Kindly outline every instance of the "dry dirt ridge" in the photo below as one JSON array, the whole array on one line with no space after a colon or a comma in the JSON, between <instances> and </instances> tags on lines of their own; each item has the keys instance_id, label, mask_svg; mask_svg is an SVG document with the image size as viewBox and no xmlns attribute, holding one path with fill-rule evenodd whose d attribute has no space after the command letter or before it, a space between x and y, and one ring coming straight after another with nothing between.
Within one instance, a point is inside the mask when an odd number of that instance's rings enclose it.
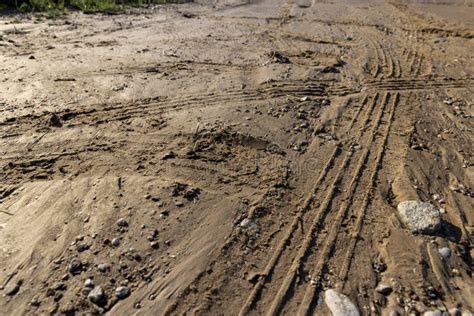
<instances>
[{"instance_id":1,"label":"dry dirt ridge","mask_svg":"<svg viewBox=\"0 0 474 316\"><path fill-rule=\"evenodd\" d=\"M474 7L471 1L392 1L216 0L150 8L121 15L86 15L75 13L57 19L0 17L0 315L96 314L123 315L278 315L337 315L338 299L350 315L473 315L473 171ZM414 208L414 214L398 204L408 201Z\"/></svg>"}]
</instances>

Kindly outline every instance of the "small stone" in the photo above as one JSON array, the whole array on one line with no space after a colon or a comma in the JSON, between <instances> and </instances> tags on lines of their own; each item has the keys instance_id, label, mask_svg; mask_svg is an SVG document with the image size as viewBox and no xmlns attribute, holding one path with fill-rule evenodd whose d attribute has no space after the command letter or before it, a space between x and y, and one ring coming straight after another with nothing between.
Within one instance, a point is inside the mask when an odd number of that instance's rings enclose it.
<instances>
[{"instance_id":1,"label":"small stone","mask_svg":"<svg viewBox=\"0 0 474 316\"><path fill-rule=\"evenodd\" d=\"M73 258L69 264L68 269L68 271L72 274L80 274L82 271L83 265L82 267L82 262L77 258Z\"/></svg>"},{"instance_id":2,"label":"small stone","mask_svg":"<svg viewBox=\"0 0 474 316\"><path fill-rule=\"evenodd\" d=\"M115 291L115 294L118 299L123 299L129 296L130 294L130 288L125 286L119 286L121 287L117 287Z\"/></svg>"},{"instance_id":3,"label":"small stone","mask_svg":"<svg viewBox=\"0 0 474 316\"><path fill-rule=\"evenodd\" d=\"M59 305L56 303L54 304L49 307L48 308L48 313L51 315L55 314L58 311Z\"/></svg>"},{"instance_id":4,"label":"small stone","mask_svg":"<svg viewBox=\"0 0 474 316\"><path fill-rule=\"evenodd\" d=\"M175 205L178 207L183 207L184 205L182 201L175 201Z\"/></svg>"},{"instance_id":5,"label":"small stone","mask_svg":"<svg viewBox=\"0 0 474 316\"><path fill-rule=\"evenodd\" d=\"M443 247L438 250L440 255L444 258L448 258L451 257L452 252L450 248L448 247Z\"/></svg>"},{"instance_id":6,"label":"small stone","mask_svg":"<svg viewBox=\"0 0 474 316\"><path fill-rule=\"evenodd\" d=\"M111 244L116 247L118 247L120 244L121 243L119 238L114 238L113 240L112 238Z\"/></svg>"},{"instance_id":7,"label":"small stone","mask_svg":"<svg viewBox=\"0 0 474 316\"><path fill-rule=\"evenodd\" d=\"M427 309L426 305L422 302L417 302L415 306L415 310L419 313L422 314L427 311Z\"/></svg>"},{"instance_id":8,"label":"small stone","mask_svg":"<svg viewBox=\"0 0 474 316\"><path fill-rule=\"evenodd\" d=\"M103 273L107 272L109 268L108 264L104 263L99 263L97 267L98 271L103 272Z\"/></svg>"},{"instance_id":9,"label":"small stone","mask_svg":"<svg viewBox=\"0 0 474 316\"><path fill-rule=\"evenodd\" d=\"M357 308L354 304L348 297L344 295L339 293L332 289L325 290L325 302L328 307L332 313L333 316L359 316L360 314Z\"/></svg>"},{"instance_id":10,"label":"small stone","mask_svg":"<svg viewBox=\"0 0 474 316\"><path fill-rule=\"evenodd\" d=\"M58 302L62 299L63 295L63 294L59 292L58 292L54 294L53 300L56 302Z\"/></svg>"},{"instance_id":11,"label":"small stone","mask_svg":"<svg viewBox=\"0 0 474 316\"><path fill-rule=\"evenodd\" d=\"M428 311L423 313L423 316L442 316L442 313L440 311L436 310L434 311Z\"/></svg>"},{"instance_id":12,"label":"small stone","mask_svg":"<svg viewBox=\"0 0 474 316\"><path fill-rule=\"evenodd\" d=\"M306 119L307 117L305 113L301 112L299 112L296 117L299 119Z\"/></svg>"},{"instance_id":13,"label":"small stone","mask_svg":"<svg viewBox=\"0 0 474 316\"><path fill-rule=\"evenodd\" d=\"M63 282L59 282L55 284L52 287L53 290L58 291L63 291L67 289L67 285Z\"/></svg>"},{"instance_id":14,"label":"small stone","mask_svg":"<svg viewBox=\"0 0 474 316\"><path fill-rule=\"evenodd\" d=\"M176 154L172 151L170 151L166 153L160 158L163 160L172 159L176 157Z\"/></svg>"},{"instance_id":15,"label":"small stone","mask_svg":"<svg viewBox=\"0 0 474 316\"><path fill-rule=\"evenodd\" d=\"M381 294L384 295L389 295L392 291L392 287L386 284L381 283L376 287L376 291Z\"/></svg>"},{"instance_id":16,"label":"small stone","mask_svg":"<svg viewBox=\"0 0 474 316\"><path fill-rule=\"evenodd\" d=\"M122 227L128 227L128 225L129 225L127 220L123 218L121 218L116 222L117 226Z\"/></svg>"},{"instance_id":17,"label":"small stone","mask_svg":"<svg viewBox=\"0 0 474 316\"><path fill-rule=\"evenodd\" d=\"M244 228L248 227L251 224L251 220L247 218L246 218L242 220L240 224L241 227Z\"/></svg>"},{"instance_id":18,"label":"small stone","mask_svg":"<svg viewBox=\"0 0 474 316\"><path fill-rule=\"evenodd\" d=\"M92 289L92 291L88 294L87 298L93 303L99 306L105 305L106 301L106 297L104 292L101 286L97 286Z\"/></svg>"},{"instance_id":19,"label":"small stone","mask_svg":"<svg viewBox=\"0 0 474 316\"><path fill-rule=\"evenodd\" d=\"M414 233L429 234L433 234L440 228L441 224L441 220L440 211L435 207L431 204L418 201L405 201L398 204L397 209L402 220L407 227Z\"/></svg>"},{"instance_id":20,"label":"small stone","mask_svg":"<svg viewBox=\"0 0 474 316\"><path fill-rule=\"evenodd\" d=\"M457 308L453 308L449 310L449 315L452 316L460 316L462 315L460 310Z\"/></svg>"},{"instance_id":21,"label":"small stone","mask_svg":"<svg viewBox=\"0 0 474 316\"><path fill-rule=\"evenodd\" d=\"M60 313L64 315L74 315L75 311L76 311L76 307L71 303L67 303L66 305L62 306L59 310Z\"/></svg>"},{"instance_id":22,"label":"small stone","mask_svg":"<svg viewBox=\"0 0 474 316\"><path fill-rule=\"evenodd\" d=\"M39 302L38 298L34 297L36 298L33 298L30 302L31 305L36 307L40 305L40 300Z\"/></svg>"},{"instance_id":23,"label":"small stone","mask_svg":"<svg viewBox=\"0 0 474 316\"><path fill-rule=\"evenodd\" d=\"M93 288L94 286L94 281L91 279L86 279L85 283L84 281L84 286L88 288Z\"/></svg>"},{"instance_id":24,"label":"small stone","mask_svg":"<svg viewBox=\"0 0 474 316\"><path fill-rule=\"evenodd\" d=\"M18 282L16 283L10 287L6 289L5 294L5 296L12 296L16 295L19 291L20 290L21 282Z\"/></svg>"},{"instance_id":25,"label":"small stone","mask_svg":"<svg viewBox=\"0 0 474 316\"><path fill-rule=\"evenodd\" d=\"M152 241L151 243L150 241L150 246L155 249L158 249L159 247L159 242L157 241Z\"/></svg>"}]
</instances>

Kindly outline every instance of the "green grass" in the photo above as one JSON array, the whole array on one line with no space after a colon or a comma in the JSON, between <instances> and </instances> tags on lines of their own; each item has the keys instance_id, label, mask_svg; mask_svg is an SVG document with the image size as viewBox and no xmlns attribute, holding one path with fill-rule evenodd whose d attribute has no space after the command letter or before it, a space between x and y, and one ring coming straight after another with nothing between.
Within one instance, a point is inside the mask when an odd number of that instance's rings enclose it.
<instances>
[{"instance_id":1,"label":"green grass","mask_svg":"<svg viewBox=\"0 0 474 316\"><path fill-rule=\"evenodd\" d=\"M4 10L10 8L16 9L21 12L46 12L51 16L55 16L64 13L67 9L80 10L86 12L100 12L115 11L123 9L125 7L139 7L148 4L158 4L177 3L192 2L192 0L110 0L0 0L0 10Z\"/></svg>"}]
</instances>

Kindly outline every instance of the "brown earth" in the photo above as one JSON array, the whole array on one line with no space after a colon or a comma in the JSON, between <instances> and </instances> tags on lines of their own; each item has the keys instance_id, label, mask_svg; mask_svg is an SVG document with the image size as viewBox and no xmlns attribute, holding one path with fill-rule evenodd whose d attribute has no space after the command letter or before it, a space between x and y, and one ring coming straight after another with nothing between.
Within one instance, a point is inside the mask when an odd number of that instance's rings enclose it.
<instances>
[{"instance_id":1,"label":"brown earth","mask_svg":"<svg viewBox=\"0 0 474 316\"><path fill-rule=\"evenodd\" d=\"M242 315L251 314L330 314L321 294L330 287L349 296L363 315L421 314L425 311L457 308L467 314L473 311L472 242L474 225L473 172L474 7L470 1L391 1L218 0L172 6L150 8L121 15L86 15L74 13L58 19L0 17L0 315L94 314L125 315L194 314ZM399 220L396 207L399 202L414 199L424 201L443 209L444 228L434 236L412 234ZM83 284L88 277L103 288L109 300L99 307L89 301ZM115 287L122 285L130 287L131 295L121 301L114 298ZM393 292L385 297L374 290L380 282L391 285ZM67 269L73 257L79 259L83 266L72 275ZM453 250L450 258L441 258L437 250L445 245ZM103 262L109 266L103 273L96 267ZM129 225L117 226L118 219L124 218ZM113 246L112 239L118 238L121 245Z\"/></svg>"}]
</instances>

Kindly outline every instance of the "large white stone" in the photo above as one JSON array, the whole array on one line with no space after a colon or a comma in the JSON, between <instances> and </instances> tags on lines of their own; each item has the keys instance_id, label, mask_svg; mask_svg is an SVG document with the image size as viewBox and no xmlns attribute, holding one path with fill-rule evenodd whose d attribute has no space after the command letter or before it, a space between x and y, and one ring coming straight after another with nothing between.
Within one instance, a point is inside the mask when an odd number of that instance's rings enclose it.
<instances>
[{"instance_id":1,"label":"large white stone","mask_svg":"<svg viewBox=\"0 0 474 316\"><path fill-rule=\"evenodd\" d=\"M441 214L439 209L432 205L433 204L412 200L414 201L405 201L398 204L397 209L399 213L401 219L406 226L414 233L428 234L432 234L437 231L440 227L441 221Z\"/></svg>"},{"instance_id":2,"label":"large white stone","mask_svg":"<svg viewBox=\"0 0 474 316\"><path fill-rule=\"evenodd\" d=\"M346 296L337 292L333 289L329 289L325 291L325 302L331 312L333 316L359 316L360 314L357 308L353 302Z\"/></svg>"}]
</instances>

